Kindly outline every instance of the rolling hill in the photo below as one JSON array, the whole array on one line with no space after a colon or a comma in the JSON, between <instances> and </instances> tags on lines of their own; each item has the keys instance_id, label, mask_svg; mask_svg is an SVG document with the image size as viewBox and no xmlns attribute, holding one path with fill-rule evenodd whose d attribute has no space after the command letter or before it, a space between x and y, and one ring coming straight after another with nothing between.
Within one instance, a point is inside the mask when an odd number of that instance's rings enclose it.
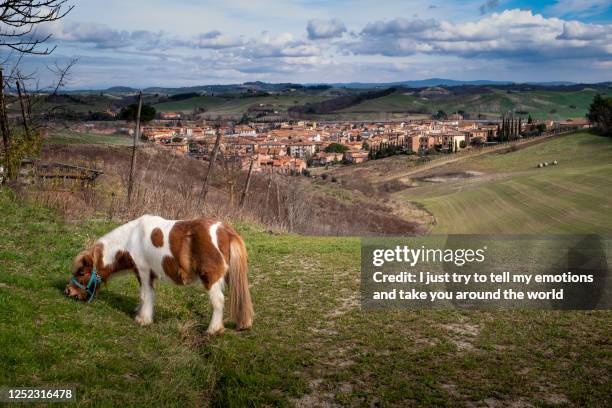
<instances>
[{"instance_id":1,"label":"rolling hill","mask_svg":"<svg viewBox=\"0 0 612 408\"><path fill-rule=\"evenodd\" d=\"M472 117L476 118L479 114L485 117L497 117L503 112L513 110L527 114L531 114L533 118L558 120L567 118L584 117L594 96L603 91L590 88L586 88L579 91L560 91L540 90L516 92L510 92L495 88L486 87L477 92L469 94L457 94L445 88L437 88L421 91L397 92L393 94L376 99L369 100L342 110L341 113L415 113L435 113L440 109L448 114L461 111L467 113ZM607 91L607 95L612 95L612 91Z\"/></svg>"},{"instance_id":2,"label":"rolling hill","mask_svg":"<svg viewBox=\"0 0 612 408\"><path fill-rule=\"evenodd\" d=\"M609 216L611 209L610 198L612 194L612 139L584 133L579 133L560 137L516 151L486 155L466 160L414 176L417 185L394 194L395 199L416 202L432 213L436 220L431 233L450 234L530 234L587 233L612 234L612 220ZM559 165L537 168L537 163L558 161Z\"/></svg>"},{"instance_id":3,"label":"rolling hill","mask_svg":"<svg viewBox=\"0 0 612 408\"><path fill-rule=\"evenodd\" d=\"M208 115L239 115L245 113L252 107L256 107L260 105L268 105L274 109L285 110L291 106L302 104L322 101L330 98L322 95L311 95L297 94L295 95L278 95L247 97L213 96L198 96L179 101L164 102L153 105L158 111L165 112L170 111L190 113L197 109L203 109Z\"/></svg>"}]
</instances>

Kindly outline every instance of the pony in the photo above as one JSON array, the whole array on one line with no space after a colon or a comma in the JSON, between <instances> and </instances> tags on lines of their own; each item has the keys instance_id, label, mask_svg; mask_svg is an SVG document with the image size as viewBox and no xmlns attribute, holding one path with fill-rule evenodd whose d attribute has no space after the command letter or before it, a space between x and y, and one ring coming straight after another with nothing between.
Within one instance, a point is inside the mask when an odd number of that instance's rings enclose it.
<instances>
[{"instance_id":1,"label":"pony","mask_svg":"<svg viewBox=\"0 0 612 408\"><path fill-rule=\"evenodd\" d=\"M228 284L230 295L230 314L239 331L251 327L254 315L247 275L247 253L244 242L240 236L230 225L218 220L207 218L188 220L167 220L159 216L145 215L118 227L100 238L91 246L78 254L73 262L73 274L65 289L66 296L90 302L94 299L103 283L125 271L134 271L140 285L140 303L136 310L135 322L144 326L153 324L155 291L154 284L155 280L169 281L177 285L186 285L201 282L208 292L213 311L207 334L214 334L223 332L224 287Z\"/></svg>"}]
</instances>

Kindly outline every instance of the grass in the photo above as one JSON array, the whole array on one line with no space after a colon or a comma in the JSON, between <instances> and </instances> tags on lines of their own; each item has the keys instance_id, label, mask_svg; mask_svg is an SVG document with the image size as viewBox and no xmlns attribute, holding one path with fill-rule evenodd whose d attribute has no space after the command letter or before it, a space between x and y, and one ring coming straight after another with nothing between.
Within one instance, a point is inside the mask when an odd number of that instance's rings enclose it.
<instances>
[{"instance_id":1,"label":"grass","mask_svg":"<svg viewBox=\"0 0 612 408\"><path fill-rule=\"evenodd\" d=\"M276 109L285 110L290 106L312 102L318 102L328 98L324 96L298 95L273 95L265 97L229 98L211 96L200 96L174 102L166 102L154 105L157 111L169 111L193 112L194 109L201 108L205 109L207 114L220 114L218 115L240 114L245 113L250 107L262 104L267 104L271 105Z\"/></svg>"},{"instance_id":2,"label":"grass","mask_svg":"<svg viewBox=\"0 0 612 408\"><path fill-rule=\"evenodd\" d=\"M67 97L61 94L56 101L48 101L46 96L32 96L32 108L35 113L40 112L49 112L53 110L74 112L84 114L91 112L105 112L110 108L112 103L116 98L101 94L88 94L86 95L74 94ZM17 99L7 104L8 111L12 113L21 113L20 105Z\"/></svg>"},{"instance_id":3,"label":"grass","mask_svg":"<svg viewBox=\"0 0 612 408\"><path fill-rule=\"evenodd\" d=\"M64 298L61 292L69 277L70 260L91 239L105 233L116 224L101 219L69 224L50 210L18 201L9 190L1 189L0 196L0 371L4 385L35 386L54 384L76 384L79 403L107 406L260 406L311 405L450 406L530 404L547 407L560 403L577 406L609 406L612 401L610 393L610 312L564 312L546 311L496 312L423 311L365 312L359 308L359 240L355 238L332 238L268 234L256 226L238 225L249 250L251 284L256 312L255 326L250 331L237 332L228 326L224 334L205 341L203 334L211 314L204 291L197 287L180 288L165 284L157 285L156 323L149 328L138 327L132 320L138 297L136 278L126 275L110 282L91 305Z\"/></svg>"},{"instance_id":4,"label":"grass","mask_svg":"<svg viewBox=\"0 0 612 408\"><path fill-rule=\"evenodd\" d=\"M490 93L458 96L445 96L427 99L412 95L395 93L381 98L371 99L341 111L345 113L356 113L413 112L423 110L432 113L442 110L449 114L460 110L474 114L483 114L487 116L499 116L499 114L513 109L528 112L536 119L548 119L557 120L571 118L584 118L589 106L598 91L590 89L574 92L535 91L506 93L500 90L494 90Z\"/></svg>"},{"instance_id":5,"label":"grass","mask_svg":"<svg viewBox=\"0 0 612 408\"><path fill-rule=\"evenodd\" d=\"M91 133L84 133L67 130L53 130L46 139L46 143L55 144L108 144L124 146L131 146L133 141L131 137L127 136L111 135L106 135Z\"/></svg>"},{"instance_id":6,"label":"grass","mask_svg":"<svg viewBox=\"0 0 612 408\"><path fill-rule=\"evenodd\" d=\"M612 234L611 202L612 190L612 139L584 133L579 133L557 138L513 152L482 156L446 166L436 172L444 174L473 171L485 173L480 176L457 181L438 183L422 182L419 187L406 189L395 195L401 199L423 204L437 218L432 233L501 233L506 234L561 233L593 233ZM540 169L536 167L539 162L558 160L560 164Z\"/></svg>"}]
</instances>

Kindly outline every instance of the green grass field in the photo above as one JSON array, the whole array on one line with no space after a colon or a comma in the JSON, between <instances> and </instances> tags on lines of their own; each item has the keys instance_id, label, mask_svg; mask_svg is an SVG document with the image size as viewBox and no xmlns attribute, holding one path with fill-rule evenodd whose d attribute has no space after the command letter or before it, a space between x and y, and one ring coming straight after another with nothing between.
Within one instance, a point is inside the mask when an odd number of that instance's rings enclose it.
<instances>
[{"instance_id":1,"label":"green grass field","mask_svg":"<svg viewBox=\"0 0 612 408\"><path fill-rule=\"evenodd\" d=\"M311 237L269 234L259 227L239 225L250 253L250 279L256 314L253 330L237 333L230 324L223 335L207 339L203 336L211 313L205 292L197 287L178 288L167 284L157 284L156 323L144 329L132 322L138 296L136 278L128 275L112 280L90 305L65 298L61 293L69 277L71 261L87 242L111 229L116 224L102 220L68 223L46 208L23 203L5 189L0 189L0 371L3 385L28 386L75 384L79 403L98 406L325 406L338 405L367 406L609 406L612 401L610 393L610 312L493 312L425 311L367 312L359 309L359 240L355 238Z\"/></svg>"},{"instance_id":2,"label":"green grass field","mask_svg":"<svg viewBox=\"0 0 612 408\"><path fill-rule=\"evenodd\" d=\"M193 112L196 108L201 108L205 109L207 114L227 115L232 114L236 115L246 112L250 107L262 104L268 104L279 110L285 110L290 106L312 102L318 102L328 98L324 96L297 95L293 96L289 95L272 95L274 96L241 98L227 98L212 96L203 96L195 97L179 101L167 102L154 105L157 110L163 112L171 111L178 112Z\"/></svg>"},{"instance_id":3,"label":"green grass field","mask_svg":"<svg viewBox=\"0 0 612 408\"><path fill-rule=\"evenodd\" d=\"M131 146L133 142L132 138L126 135L125 136L115 135L105 135L90 133L81 133L72 131L67 129L65 130L53 130L45 140L46 143L53 144L109 144L127 146Z\"/></svg>"},{"instance_id":4,"label":"green grass field","mask_svg":"<svg viewBox=\"0 0 612 408\"><path fill-rule=\"evenodd\" d=\"M54 111L59 112L66 111L85 114L89 112L105 112L110 108L113 101L118 99L109 95L100 94L72 95L72 99L61 94L55 101L48 101L46 97L40 96L32 96L32 109L34 113L46 112L50 112ZM8 112L17 114L21 112L19 102L15 100L7 104L7 108Z\"/></svg>"},{"instance_id":5,"label":"green grass field","mask_svg":"<svg viewBox=\"0 0 612 408\"><path fill-rule=\"evenodd\" d=\"M597 91L589 89L576 92L562 92L542 91L520 92L507 93L498 89L490 93L461 96L449 96L425 99L417 96L396 93L380 98L369 100L341 111L343 113L368 113L401 112L424 110L433 113L443 109L448 114L461 110L474 114L480 113L485 115L498 117L501 113L514 109L529 112L533 118L558 120L562 119L584 117Z\"/></svg>"},{"instance_id":6,"label":"green grass field","mask_svg":"<svg viewBox=\"0 0 612 408\"><path fill-rule=\"evenodd\" d=\"M420 203L435 216L437 223L433 228L432 233L531 234L536 233L612 233L612 181L612 139L583 133L560 137L513 152L485 155L440 168L436 172L442 175L469 171L482 172L479 176L441 183L421 182L420 186L404 190L396 194L397 198ZM539 162L558 160L560 164L540 169L536 167Z\"/></svg>"}]
</instances>

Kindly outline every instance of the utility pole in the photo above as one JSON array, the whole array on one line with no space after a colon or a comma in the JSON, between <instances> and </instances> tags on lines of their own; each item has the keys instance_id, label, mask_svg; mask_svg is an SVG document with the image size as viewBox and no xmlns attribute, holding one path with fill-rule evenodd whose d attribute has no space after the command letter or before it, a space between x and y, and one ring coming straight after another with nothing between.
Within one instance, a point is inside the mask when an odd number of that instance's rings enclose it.
<instances>
[{"instance_id":1,"label":"utility pole","mask_svg":"<svg viewBox=\"0 0 612 408\"><path fill-rule=\"evenodd\" d=\"M142 105L142 92L140 92L137 110L136 121L136 126L134 134L133 142L131 159L129 176L128 183L127 199L128 207L131 203L132 194L133 190L134 174L136 159L136 154L137 146L139 138L140 130L140 120Z\"/></svg>"},{"instance_id":2,"label":"utility pole","mask_svg":"<svg viewBox=\"0 0 612 408\"><path fill-rule=\"evenodd\" d=\"M250 183L253 169L254 165L254 157L251 157L251 159L248 173L244 189L241 198L240 204L240 208L243 208L244 206Z\"/></svg>"},{"instance_id":3,"label":"utility pole","mask_svg":"<svg viewBox=\"0 0 612 408\"><path fill-rule=\"evenodd\" d=\"M0 126L2 134L3 142L5 151L7 151L9 147L11 139L10 130L8 125L8 121L6 113L5 101L4 94L4 80L3 71L0 67Z\"/></svg>"},{"instance_id":4,"label":"utility pole","mask_svg":"<svg viewBox=\"0 0 612 408\"><path fill-rule=\"evenodd\" d=\"M208 171L205 178L197 203L197 205L204 204L206 196L208 192L209 184L212 177L213 168L215 163L219 148L221 139L221 132L217 126L217 133L215 142L212 153L210 159Z\"/></svg>"}]
</instances>

